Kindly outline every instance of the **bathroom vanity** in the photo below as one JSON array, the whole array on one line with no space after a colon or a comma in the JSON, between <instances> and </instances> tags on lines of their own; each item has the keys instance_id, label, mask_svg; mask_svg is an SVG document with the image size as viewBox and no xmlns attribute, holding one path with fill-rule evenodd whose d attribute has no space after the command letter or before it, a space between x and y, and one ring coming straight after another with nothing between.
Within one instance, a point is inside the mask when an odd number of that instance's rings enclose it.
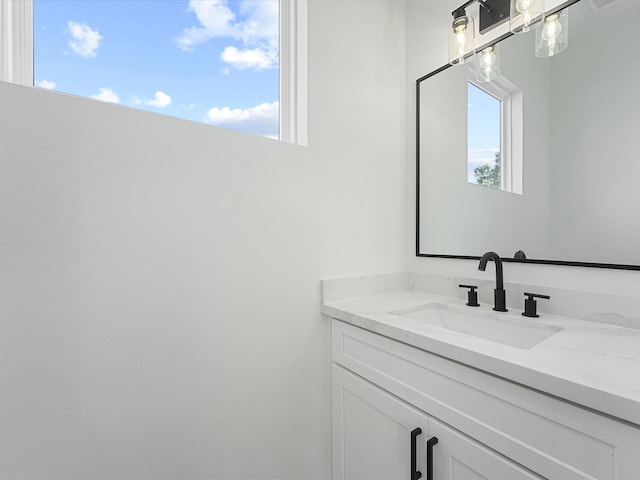
<instances>
[{"instance_id":1,"label":"bathroom vanity","mask_svg":"<svg viewBox=\"0 0 640 480\"><path fill-rule=\"evenodd\" d=\"M467 307L462 299L413 290L375 289L349 297L347 293L333 297L325 283L323 313L331 319L332 351L332 413L333 479L542 479L640 479L640 330L548 315L529 320L516 311L497 313L485 304L477 308Z\"/></svg>"}]
</instances>

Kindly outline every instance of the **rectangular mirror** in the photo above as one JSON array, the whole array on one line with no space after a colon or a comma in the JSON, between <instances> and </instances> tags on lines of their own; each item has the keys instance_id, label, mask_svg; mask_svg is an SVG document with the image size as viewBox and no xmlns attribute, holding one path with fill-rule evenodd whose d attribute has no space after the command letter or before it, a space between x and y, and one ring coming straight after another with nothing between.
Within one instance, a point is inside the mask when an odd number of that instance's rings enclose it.
<instances>
[{"instance_id":1,"label":"rectangular mirror","mask_svg":"<svg viewBox=\"0 0 640 480\"><path fill-rule=\"evenodd\" d=\"M538 58L535 54L536 32L509 36L496 44L501 58L501 76L490 82L478 82L473 62L452 67L446 66L417 80L417 210L416 255L475 259L491 249L506 259L514 259L517 251L525 251L527 262L629 269L640 269L640 221L638 211L640 203L640 152L636 142L640 135L640 71L636 49L640 3L636 0L612 0L605 2L581 0L568 7L568 48L552 57Z\"/></svg>"}]
</instances>

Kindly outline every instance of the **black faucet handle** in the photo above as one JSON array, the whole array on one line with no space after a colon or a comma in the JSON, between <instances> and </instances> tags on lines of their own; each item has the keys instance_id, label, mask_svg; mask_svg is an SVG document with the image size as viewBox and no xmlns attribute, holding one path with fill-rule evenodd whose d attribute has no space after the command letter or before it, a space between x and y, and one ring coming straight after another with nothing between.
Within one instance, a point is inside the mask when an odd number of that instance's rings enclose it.
<instances>
[{"instance_id":1,"label":"black faucet handle","mask_svg":"<svg viewBox=\"0 0 640 480\"><path fill-rule=\"evenodd\" d=\"M538 294L525 292L524 295L528 298L526 298L524 303L525 309L522 315L528 317L540 317L537 313L537 305L536 298L545 299L550 299L549 295Z\"/></svg>"},{"instance_id":2,"label":"black faucet handle","mask_svg":"<svg viewBox=\"0 0 640 480\"><path fill-rule=\"evenodd\" d=\"M466 304L466 305L474 307L476 307L480 306L478 302L477 295L477 290L475 290L479 287L476 285L467 285L459 284L458 286L461 288L467 288L468 290L468 300Z\"/></svg>"}]
</instances>

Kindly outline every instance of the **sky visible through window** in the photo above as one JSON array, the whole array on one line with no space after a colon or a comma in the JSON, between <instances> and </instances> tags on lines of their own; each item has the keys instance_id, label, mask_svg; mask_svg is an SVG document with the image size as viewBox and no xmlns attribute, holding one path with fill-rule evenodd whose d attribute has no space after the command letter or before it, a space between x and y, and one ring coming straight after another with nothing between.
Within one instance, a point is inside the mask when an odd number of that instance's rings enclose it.
<instances>
[{"instance_id":1,"label":"sky visible through window","mask_svg":"<svg viewBox=\"0 0 640 480\"><path fill-rule=\"evenodd\" d=\"M501 101L469 82L468 87L468 99L467 118L468 124L467 143L468 153L467 170L468 182L476 183L474 169L486 164L493 168L495 164L495 154L501 150Z\"/></svg>"},{"instance_id":2,"label":"sky visible through window","mask_svg":"<svg viewBox=\"0 0 640 480\"><path fill-rule=\"evenodd\" d=\"M34 82L36 86L142 109L272 138L279 137L279 19L278 0L34 0Z\"/></svg>"}]
</instances>

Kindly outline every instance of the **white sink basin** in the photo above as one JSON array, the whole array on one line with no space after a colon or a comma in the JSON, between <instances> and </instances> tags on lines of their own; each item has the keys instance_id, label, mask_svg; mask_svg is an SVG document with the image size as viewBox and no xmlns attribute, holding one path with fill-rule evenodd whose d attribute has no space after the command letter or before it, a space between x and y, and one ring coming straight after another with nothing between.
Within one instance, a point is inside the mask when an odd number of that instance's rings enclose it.
<instances>
[{"instance_id":1,"label":"white sink basin","mask_svg":"<svg viewBox=\"0 0 640 480\"><path fill-rule=\"evenodd\" d=\"M418 310L400 314L401 316L411 318L425 324L511 346L522 349L529 349L549 338L563 329L559 327L535 323L535 320L529 320L515 314L480 311L474 311L473 307L459 307L441 304L433 304Z\"/></svg>"}]
</instances>

